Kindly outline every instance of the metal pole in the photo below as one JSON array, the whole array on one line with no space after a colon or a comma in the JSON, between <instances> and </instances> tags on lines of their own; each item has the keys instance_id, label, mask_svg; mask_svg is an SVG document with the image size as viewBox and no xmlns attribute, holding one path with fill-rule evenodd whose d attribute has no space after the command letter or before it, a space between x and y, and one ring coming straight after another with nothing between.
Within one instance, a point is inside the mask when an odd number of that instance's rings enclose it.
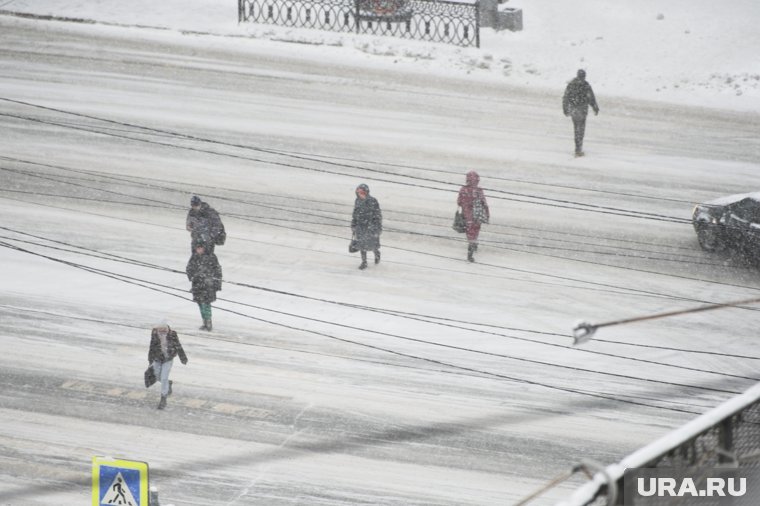
<instances>
[{"instance_id":1,"label":"metal pole","mask_svg":"<svg viewBox=\"0 0 760 506\"><path fill-rule=\"evenodd\" d=\"M655 314L646 316L624 319L597 324L593 324L585 322L578 323L573 330L575 340L574 344L579 344L590 339L597 329L604 327L619 325L629 323L658 319L678 315L718 309L728 307L736 307L745 304L757 303L760 302L760 298L754 298L715 304L706 305L684 310L679 310Z\"/></svg>"},{"instance_id":2,"label":"metal pole","mask_svg":"<svg viewBox=\"0 0 760 506\"><path fill-rule=\"evenodd\" d=\"M356 33L360 33L360 26L359 5L359 0L354 0L355 13Z\"/></svg>"},{"instance_id":3,"label":"metal pole","mask_svg":"<svg viewBox=\"0 0 760 506\"><path fill-rule=\"evenodd\" d=\"M733 417L729 417L722 421L719 426L719 443L723 452L732 453L734 449L733 438ZM719 456L719 462L724 463L733 461L734 460L722 452Z\"/></svg>"},{"instance_id":4,"label":"metal pole","mask_svg":"<svg viewBox=\"0 0 760 506\"><path fill-rule=\"evenodd\" d=\"M149 502L148 500L149 505L147 506L160 506L158 491L157 487L153 486L154 487L150 487L149 492Z\"/></svg>"}]
</instances>

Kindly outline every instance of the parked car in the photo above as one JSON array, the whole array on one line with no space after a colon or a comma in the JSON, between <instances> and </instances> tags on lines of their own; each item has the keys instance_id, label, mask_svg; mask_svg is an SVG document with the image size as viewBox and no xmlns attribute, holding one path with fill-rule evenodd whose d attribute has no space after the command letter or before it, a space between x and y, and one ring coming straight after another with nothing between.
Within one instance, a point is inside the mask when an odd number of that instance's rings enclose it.
<instances>
[{"instance_id":1,"label":"parked car","mask_svg":"<svg viewBox=\"0 0 760 506\"><path fill-rule=\"evenodd\" d=\"M696 205L693 212L692 221L700 246L707 251L718 251L726 249L739 253L754 261L760 261L760 192L727 196Z\"/></svg>"}]
</instances>

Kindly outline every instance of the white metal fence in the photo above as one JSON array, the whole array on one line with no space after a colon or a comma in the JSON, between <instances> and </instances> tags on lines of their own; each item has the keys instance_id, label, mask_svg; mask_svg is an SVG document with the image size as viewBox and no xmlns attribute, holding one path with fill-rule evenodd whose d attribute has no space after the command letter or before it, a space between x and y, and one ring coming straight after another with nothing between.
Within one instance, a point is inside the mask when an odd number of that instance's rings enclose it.
<instances>
[{"instance_id":1,"label":"white metal fence","mask_svg":"<svg viewBox=\"0 0 760 506\"><path fill-rule=\"evenodd\" d=\"M628 456L619 462L608 466L596 473L590 481L577 489L567 500L560 502L557 506L615 506L623 504L623 477L626 469L643 468L658 468L700 470L723 468L750 470L760 470L760 383L745 392ZM674 498L672 504L684 505L683 498Z\"/></svg>"}]
</instances>

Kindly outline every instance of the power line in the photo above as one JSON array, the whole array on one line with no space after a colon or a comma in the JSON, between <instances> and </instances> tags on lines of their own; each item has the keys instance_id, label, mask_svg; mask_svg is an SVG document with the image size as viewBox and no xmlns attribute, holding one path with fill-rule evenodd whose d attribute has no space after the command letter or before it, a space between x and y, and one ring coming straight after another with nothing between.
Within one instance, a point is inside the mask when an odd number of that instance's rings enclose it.
<instances>
[{"instance_id":1,"label":"power line","mask_svg":"<svg viewBox=\"0 0 760 506\"><path fill-rule=\"evenodd\" d=\"M0 155L0 159L41 166L65 171L91 175L107 179L126 182L143 187L178 192L176 188L140 182L146 180L177 184L173 181L146 178L135 176L119 176L107 175L100 172L76 169L15 158ZM552 231L518 226L513 224L505 225L498 223L489 223L489 235L501 235L493 228L504 228L522 230L528 230L532 232L551 233L563 236L579 237L585 240L581 243L588 245L588 239L598 239L599 235L592 235L576 233L565 231ZM290 200L296 198L268 193L264 194L231 188L220 187L206 184L203 188L231 192L244 193L248 195L262 195ZM449 225L448 219L441 216L417 213L411 215L407 212L390 209L385 209L384 214L403 214L407 216L415 216L428 219L447 220L447 229ZM628 244L651 245L650 241L639 241L618 237L608 237L604 240ZM305 202L323 205L335 205L334 203L320 200L297 197L299 203ZM230 198L218 195L210 195L214 198L252 205L257 205L257 203ZM682 247L675 245L663 245L670 249L677 249L689 251L693 251L693 248ZM556 241L565 241L558 239L548 239ZM548 240L542 234L541 239ZM526 234L520 234L522 238Z\"/></svg>"},{"instance_id":2,"label":"power line","mask_svg":"<svg viewBox=\"0 0 760 506\"><path fill-rule=\"evenodd\" d=\"M556 246L539 245L526 243L521 243L507 242L483 239L481 243L496 245L497 248L501 248L503 244L530 248L547 249L561 251L594 253L592 254L620 257L625 257L683 263L688 263L693 266L695 263L702 264L702 262L695 262L694 257L689 257L688 261L681 258L666 258L655 256L636 255L631 253L659 254L663 252L654 252L627 248L625 253L621 253L619 250L610 252L601 250L598 248L617 248L613 246L595 245L597 249L593 250L587 250L575 248L564 248ZM212 196L218 199L230 200L236 202L267 209L311 217L319 217L323 219L337 222L342 224L346 223L345 219L320 214L313 211L309 212L297 210L287 209L280 206L269 205L258 202L241 201L218 196ZM444 236L400 229L395 229L386 227L385 231L442 239L451 241L452 240L459 242L459 239L448 236ZM33 177L54 180L53 178L40 176L33 173L0 167L0 169L23 173ZM251 216L236 213L227 213L228 216L246 219ZM154 185L151 187L165 191L179 191L169 187L158 187ZM331 224L318 222L308 222L300 220L301 223L322 224L328 226ZM65 184L72 184L70 180L59 179L58 182ZM62 168L59 167L60 170L67 170L75 172L83 172L72 169ZM289 220L278 216L277 220L281 222ZM554 239L549 239L550 241L563 242L569 241ZM110 192L125 196L130 196L130 195L118 192ZM491 232L490 235L503 235L497 232ZM516 251L526 251L514 248L506 248ZM80 184L79 187L85 187L95 189L95 187L89 187ZM413 222L402 220L402 222L418 224ZM426 227L435 226L430 224L424 224ZM518 236L522 238L526 235L522 234ZM265 216L262 218L271 218L271 216ZM584 242L583 245L588 245L588 242ZM541 238L543 241L548 239ZM448 229L448 225L444 228ZM106 191L101 189L97 188L99 190Z\"/></svg>"},{"instance_id":3,"label":"power line","mask_svg":"<svg viewBox=\"0 0 760 506\"><path fill-rule=\"evenodd\" d=\"M367 363L405 369L410 369L428 372L432 369L417 367L399 363L355 357L282 346L267 345L256 342L249 342L208 335L207 333L202 334L189 332L183 333L196 339L223 342L241 346L270 349L281 351L295 352L304 354L342 359L350 361ZM20 311L46 315L74 320L135 329L145 330L144 326L100 319L77 316L14 306L0 304L0 308L8 308L16 313ZM434 369L435 372L452 375L467 376L472 375L446 369Z\"/></svg>"},{"instance_id":4,"label":"power line","mask_svg":"<svg viewBox=\"0 0 760 506\"><path fill-rule=\"evenodd\" d=\"M446 348L455 350L487 355L524 362L579 371L637 380L668 384L674 386L688 387L716 391L715 389L650 379L586 369L581 367L567 366L543 361L472 349L459 346L450 345L374 330L362 329L352 326L272 309L227 299L220 298L219 300L273 313L353 330L359 330L384 336ZM446 325L456 329L494 334L489 332L480 331L451 325ZM731 376L742 379L756 380L757 379L720 373L714 373L727 376ZM251 285L227 281L227 283L239 286L253 287ZM161 269L177 273L182 273L179 271L163 268ZM354 305L342 304L340 305L365 309ZM658 363L662 365L680 368L684 367ZM292 296L292 293L284 292L277 292ZM153 283L145 280L139 280L143 283ZM318 299L322 302L333 302L323 299ZM706 372L698 369L690 369L699 372ZM300 298L316 299L304 296ZM500 337L515 338L512 336L505 336ZM539 344L548 344L536 341ZM616 358L628 358L618 356ZM716 390L721 392L728 392L721 390Z\"/></svg>"},{"instance_id":5,"label":"power line","mask_svg":"<svg viewBox=\"0 0 760 506\"><path fill-rule=\"evenodd\" d=\"M681 275L660 272L626 266L615 265L569 257L534 251L528 251L519 248L503 245L498 248L509 251L513 251L523 253L527 252L532 254L589 264L609 267L619 269L678 278L740 288L751 289L756 290L757 288L717 281L697 278ZM311 230L305 230L301 228L289 227L265 221L248 218L247 221L266 224L272 226L329 237L336 237ZM480 262L481 265L488 265L495 268L514 270L506 267ZM417 251L416 253L424 254L437 256L428 252L421 252ZM701 301L688 298L684 300ZM395 248L401 250L405 248ZM659 261L664 259L657 258ZM588 282L580 280L587 284ZM247 219L241 217L240 219Z\"/></svg>"},{"instance_id":6,"label":"power line","mask_svg":"<svg viewBox=\"0 0 760 506\"><path fill-rule=\"evenodd\" d=\"M483 333L485 331L452 325L452 323L514 331L565 338L569 335L522 328L501 326L415 313L331 300L247 283L237 282L226 280L227 283L268 293L354 308L412 319L416 319L439 325L448 325L463 330ZM182 271L132 259L111 253L104 253L96 250L6 227L0 226L0 229L21 235L89 252L95 254L84 253L80 251L66 250L38 243L2 236L7 239L99 258L113 260L149 268L180 274L184 274ZM659 349L664 349L686 353L695 353L736 358L760 360L760 357L732 354L710 351L705 351L614 341L598 340L607 343ZM529 341L550 346L558 346L568 349L632 360L641 360L634 358L580 349L567 346L497 333L491 333L497 336L520 340ZM674 367L682 367L663 363L653 362L657 364Z\"/></svg>"},{"instance_id":7,"label":"power line","mask_svg":"<svg viewBox=\"0 0 760 506\"><path fill-rule=\"evenodd\" d=\"M201 142L287 157L302 161L318 162L339 168L357 169L385 176L394 176L417 181L440 184L447 186L461 186L447 181L396 173L344 163L329 162L307 155L302 155L252 146L221 141L128 123L115 121L110 119L83 114L0 97L1 100L20 105L93 120L130 127L154 134L159 133L197 142ZM492 198L577 210L679 223L690 223L687 219L640 211L634 211L618 208L585 203L489 188L489 192L508 196L491 195ZM258 159L188 147L131 137L111 132L98 131L74 125L53 122L30 117L8 114L0 114L13 118L43 123L51 125L148 143L224 156L228 156L295 168L346 176L348 174L269 160ZM437 188L419 184L399 182L370 176L367 178L395 184L454 192L454 189Z\"/></svg>"},{"instance_id":8,"label":"power line","mask_svg":"<svg viewBox=\"0 0 760 506\"><path fill-rule=\"evenodd\" d=\"M481 261L479 264L493 268L536 275L549 278L583 283L597 288L601 287L615 289L625 290L633 294L650 295L648 296L673 298L692 302L711 303L707 301L686 297L669 296L646 290L623 287L606 283L588 281L564 276L555 275L500 265L485 263ZM671 277L744 289L759 290L754 287L691 277L623 266L613 265L597 262L532 251L531 254L607 267L619 269ZM254 223L263 224L274 227L343 240L343 237L317 232L311 229L306 229L283 225L260 219L247 218L240 218ZM398 247L393 247L394 249L440 258L450 259L450 257L425 251L421 251ZM501 249L523 253L527 252L521 249L504 246ZM749 310L758 310L755 308L745 308Z\"/></svg>"}]
</instances>

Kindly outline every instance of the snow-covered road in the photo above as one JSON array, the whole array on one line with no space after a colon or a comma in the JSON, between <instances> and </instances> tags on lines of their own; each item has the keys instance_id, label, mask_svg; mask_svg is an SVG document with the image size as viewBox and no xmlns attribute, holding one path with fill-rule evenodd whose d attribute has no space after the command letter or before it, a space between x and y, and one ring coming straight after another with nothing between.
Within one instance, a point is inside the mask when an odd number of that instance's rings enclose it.
<instances>
[{"instance_id":1,"label":"snow-covered road","mask_svg":"<svg viewBox=\"0 0 760 506\"><path fill-rule=\"evenodd\" d=\"M273 55L254 41L0 17L0 129L0 266L0 503L16 505L81 504L89 500L90 458L103 455L147 461L164 501L180 505L489 505L514 503L584 458L608 464L755 383L760 352L755 309L724 310L606 330L580 349L571 348L570 330L577 318L602 321L757 295L758 271L730 258L702 253L688 221L694 202L758 188L758 115L672 106L597 95L603 112L588 121L585 159L572 158L571 124L561 113L559 95L478 82L337 65L281 54ZM215 332L203 333L183 272L190 248L183 221L192 194L199 194L223 215L229 241L217 250L226 282L214 310ZM174 366L175 393L164 413L155 411L158 393L142 387L150 327L167 316L181 337L191 362ZM354 187L365 181L384 210L383 262L361 273L347 249ZM457 190L469 169L479 170L491 207L492 223L485 227L475 265L464 262L465 244L450 228ZM581 480L578 476L535 502L550 505Z\"/></svg>"}]
</instances>

